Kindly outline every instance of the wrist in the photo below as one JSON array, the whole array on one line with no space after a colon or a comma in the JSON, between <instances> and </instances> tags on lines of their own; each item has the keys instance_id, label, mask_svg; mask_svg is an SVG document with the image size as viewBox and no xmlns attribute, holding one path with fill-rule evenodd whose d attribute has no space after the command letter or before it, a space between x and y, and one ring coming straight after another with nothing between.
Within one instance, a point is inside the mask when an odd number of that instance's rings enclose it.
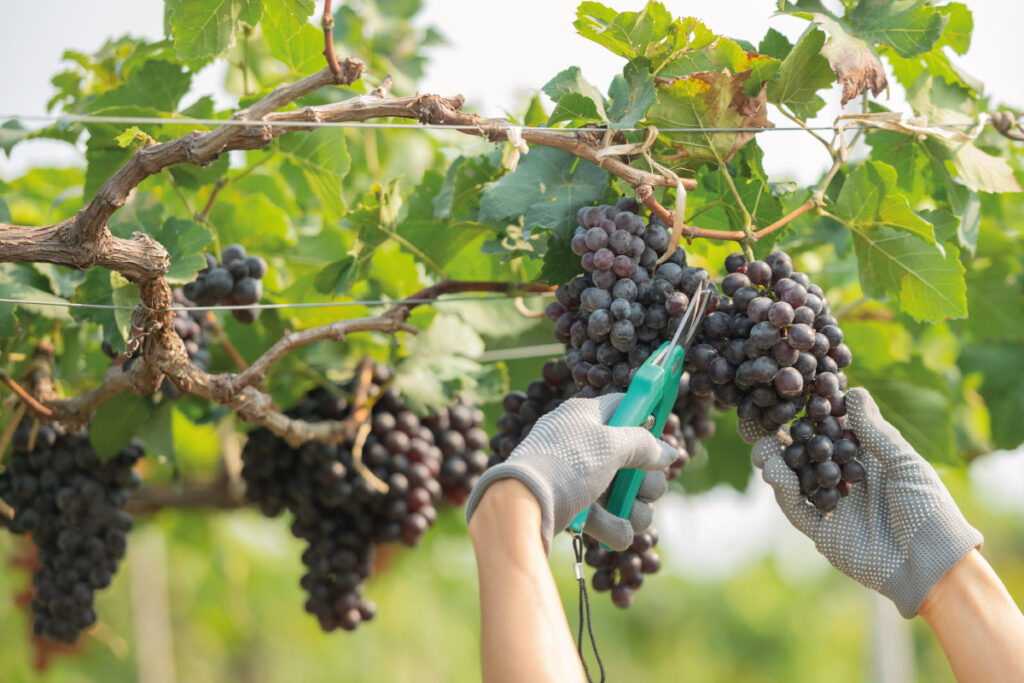
<instances>
[{"instance_id":1,"label":"wrist","mask_svg":"<svg viewBox=\"0 0 1024 683\"><path fill-rule=\"evenodd\" d=\"M474 546L500 539L505 541L534 543L539 540L541 523L541 507L533 493L519 479L505 478L491 483L483 493L469 521L469 533Z\"/></svg>"}]
</instances>

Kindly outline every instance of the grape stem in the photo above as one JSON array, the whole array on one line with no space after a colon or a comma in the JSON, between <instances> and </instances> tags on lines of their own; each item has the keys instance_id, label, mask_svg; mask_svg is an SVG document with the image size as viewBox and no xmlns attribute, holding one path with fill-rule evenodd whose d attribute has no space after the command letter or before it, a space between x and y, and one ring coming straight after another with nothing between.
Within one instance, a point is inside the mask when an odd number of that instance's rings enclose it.
<instances>
[{"instance_id":1,"label":"grape stem","mask_svg":"<svg viewBox=\"0 0 1024 683\"><path fill-rule=\"evenodd\" d=\"M727 231L707 229L686 225L683 231L683 236L690 240L694 238L701 238L740 242L747 239L747 235L742 230ZM752 231L752 240L756 241L787 225L793 220L808 211L817 207L819 203L814 199L809 199L786 215L766 227ZM654 196L652 187L648 185L642 185L637 188L637 197L645 206L665 224L671 225L674 218L674 212L664 208Z\"/></svg>"},{"instance_id":2,"label":"grape stem","mask_svg":"<svg viewBox=\"0 0 1024 683\"><path fill-rule=\"evenodd\" d=\"M47 417L51 417L54 413L51 409L42 404L4 371L0 371L0 380L5 384L26 404L35 412L40 415Z\"/></svg>"},{"instance_id":3,"label":"grape stem","mask_svg":"<svg viewBox=\"0 0 1024 683\"><path fill-rule=\"evenodd\" d=\"M236 367L238 371L243 372L248 368L248 365L237 349L232 343L212 311L206 311L205 316L220 345Z\"/></svg>"}]
</instances>

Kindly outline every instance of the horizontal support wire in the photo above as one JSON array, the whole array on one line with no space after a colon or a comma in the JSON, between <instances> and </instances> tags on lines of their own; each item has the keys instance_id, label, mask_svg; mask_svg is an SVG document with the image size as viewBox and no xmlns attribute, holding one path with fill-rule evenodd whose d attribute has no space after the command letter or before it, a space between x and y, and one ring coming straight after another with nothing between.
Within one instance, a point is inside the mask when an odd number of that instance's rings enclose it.
<instances>
[{"instance_id":1,"label":"horizontal support wire","mask_svg":"<svg viewBox=\"0 0 1024 683\"><path fill-rule=\"evenodd\" d=\"M436 124L344 121L337 122L323 121L289 121L229 119L211 119L184 117L176 118L77 115L61 114L57 115L37 114L0 114L0 120L13 120L74 123L185 125L253 127L269 126L278 127L292 127L302 129L325 128L408 129L439 130L464 130L475 126L460 124ZM657 128L662 133L744 133L812 131L834 131L838 127L834 125L814 126L734 127L683 127ZM534 132L574 134L587 129L575 128L557 128L521 126L520 130ZM960 121L929 125L952 127L975 127L978 121L967 122ZM856 124L840 127L846 130L874 129L878 126ZM622 128L616 132L645 132L646 128Z\"/></svg>"},{"instance_id":2,"label":"horizontal support wire","mask_svg":"<svg viewBox=\"0 0 1024 683\"><path fill-rule=\"evenodd\" d=\"M465 301L484 302L539 296L553 296L553 292L527 292L520 294L480 296L464 296L437 298L384 299L329 302L302 302L241 305L187 306L173 306L155 310L178 312L204 311L261 310L299 308L329 308L334 307L416 305L423 304L440 304ZM41 306L106 310L134 310L141 305L119 305L84 303L8 298L0 298L0 303L33 306Z\"/></svg>"}]
</instances>

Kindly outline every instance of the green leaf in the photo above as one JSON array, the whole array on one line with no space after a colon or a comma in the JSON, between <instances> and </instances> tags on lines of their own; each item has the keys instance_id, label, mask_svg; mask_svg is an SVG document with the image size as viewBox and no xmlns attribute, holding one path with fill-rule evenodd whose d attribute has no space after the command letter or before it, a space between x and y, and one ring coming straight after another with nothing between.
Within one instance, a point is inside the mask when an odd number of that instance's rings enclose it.
<instances>
[{"instance_id":1,"label":"green leaf","mask_svg":"<svg viewBox=\"0 0 1024 683\"><path fill-rule=\"evenodd\" d=\"M456 396L466 395L482 403L499 399L508 387L507 373L501 365L483 366L475 360L485 349L479 334L457 316L439 312L429 327L409 342L409 354L396 368L395 386L401 391L403 397L413 410L421 414L435 411L450 404Z\"/></svg>"},{"instance_id":2,"label":"green leaf","mask_svg":"<svg viewBox=\"0 0 1024 683\"><path fill-rule=\"evenodd\" d=\"M528 239L531 229L538 227L548 227L557 233L567 231L575 222L575 213L580 206L602 200L608 181L607 173L593 164L577 159L567 152L547 147L534 147L529 154L524 156L514 172L485 187L480 207L480 220L498 222L523 216L523 237Z\"/></svg>"},{"instance_id":3,"label":"green leaf","mask_svg":"<svg viewBox=\"0 0 1024 683\"><path fill-rule=\"evenodd\" d=\"M744 91L744 84L750 74L746 72L740 74L699 72L658 88L658 102L648 114L647 120L660 128L742 128L767 126L765 93L750 98ZM669 140L679 154L676 163L688 169L696 169L705 164L719 165L728 161L755 135L751 132L709 132L705 130L694 133L682 132L662 133L660 137Z\"/></svg>"},{"instance_id":4,"label":"green leaf","mask_svg":"<svg viewBox=\"0 0 1024 683\"><path fill-rule=\"evenodd\" d=\"M93 123L85 126L89 133L85 156L87 165L82 199L91 200L106 181L131 159L135 152L135 149L125 149L118 144L117 137L123 132L123 128L116 124L101 124ZM151 107L122 106L91 112L99 115L137 117L158 117L167 115Z\"/></svg>"},{"instance_id":5,"label":"green leaf","mask_svg":"<svg viewBox=\"0 0 1024 683\"><path fill-rule=\"evenodd\" d=\"M430 187L425 184L433 181L432 176L427 174L410 199L410 205L421 206L420 197L427 198L432 196L433 214L435 218L477 221L483 188L486 184L498 180L506 170L489 155L479 155L474 157L460 156L452 162L441 185Z\"/></svg>"},{"instance_id":6,"label":"green leaf","mask_svg":"<svg viewBox=\"0 0 1024 683\"><path fill-rule=\"evenodd\" d=\"M803 119L812 118L824 105L824 100L817 95L817 91L832 86L834 75L828 62L820 53L825 41L825 33L816 29L811 29L804 34L782 63L779 69L777 78L769 82L767 94L769 102L788 107L796 117Z\"/></svg>"},{"instance_id":7,"label":"green leaf","mask_svg":"<svg viewBox=\"0 0 1024 683\"><path fill-rule=\"evenodd\" d=\"M289 35L282 33L277 24L269 23L265 24L263 33L269 47L271 55L289 67L292 73L305 75L316 70L324 64L323 47L323 32L312 25L304 22L299 27L297 31ZM286 25L285 31L292 29L290 25Z\"/></svg>"},{"instance_id":8,"label":"green leaf","mask_svg":"<svg viewBox=\"0 0 1024 683\"><path fill-rule=\"evenodd\" d=\"M972 14L965 4L958 2L952 2L937 8L940 13L946 18L945 28L934 49L949 46L956 54L965 55L970 46L972 33L974 27Z\"/></svg>"},{"instance_id":9,"label":"green leaf","mask_svg":"<svg viewBox=\"0 0 1024 683\"><path fill-rule=\"evenodd\" d=\"M315 0L278 0L267 3L264 9L264 32L268 24L272 24L278 34L288 39L295 35L308 20L315 8Z\"/></svg>"},{"instance_id":10,"label":"green leaf","mask_svg":"<svg viewBox=\"0 0 1024 683\"><path fill-rule=\"evenodd\" d=\"M98 456L105 461L117 455L134 437L152 413L152 405L148 400L128 392L123 392L101 404L92 417L89 430L89 441Z\"/></svg>"},{"instance_id":11,"label":"green leaf","mask_svg":"<svg viewBox=\"0 0 1024 683\"><path fill-rule=\"evenodd\" d=\"M210 214L210 222L223 245L238 242L253 252L271 254L294 242L294 236L287 213L265 196L244 194L225 188L221 193Z\"/></svg>"},{"instance_id":12,"label":"green leaf","mask_svg":"<svg viewBox=\"0 0 1024 683\"><path fill-rule=\"evenodd\" d=\"M602 122L606 119L593 100L579 93L568 93L559 99L548 121L549 125L565 121L574 121L578 120Z\"/></svg>"},{"instance_id":13,"label":"green leaf","mask_svg":"<svg viewBox=\"0 0 1024 683\"><path fill-rule=\"evenodd\" d=\"M179 101L190 89L192 76L179 65L170 62L153 60L145 62L140 69L135 70L120 85L100 95L88 103L87 111L93 114L112 107L127 107L150 108L160 112L168 113L176 111Z\"/></svg>"},{"instance_id":14,"label":"green leaf","mask_svg":"<svg viewBox=\"0 0 1024 683\"><path fill-rule=\"evenodd\" d=\"M583 271L578 256L571 250L572 228L570 226L556 231L550 235L544 256L543 267L538 277L542 281L552 285L556 285L566 283Z\"/></svg>"},{"instance_id":15,"label":"green leaf","mask_svg":"<svg viewBox=\"0 0 1024 683\"><path fill-rule=\"evenodd\" d=\"M868 389L879 407L882 417L892 424L921 455L934 462L952 463L956 461L952 409L945 382L940 375L926 367L917 355L908 362L900 362L878 370L863 369L855 363L846 369L851 383Z\"/></svg>"},{"instance_id":16,"label":"green leaf","mask_svg":"<svg viewBox=\"0 0 1024 683\"><path fill-rule=\"evenodd\" d=\"M73 300L77 303L86 303L108 305L115 305L115 288L129 290L135 297L131 304L138 303L137 288L119 276L116 282L113 277L116 274L97 267L88 272L85 279L76 290ZM115 311L107 309L86 309L73 308L70 316L78 321L98 324L101 328L103 339L109 342L116 352L123 352L129 330L127 325L122 326ZM124 292L118 292L117 300L123 301L127 298ZM132 311L127 311L129 317Z\"/></svg>"},{"instance_id":17,"label":"green leaf","mask_svg":"<svg viewBox=\"0 0 1024 683\"><path fill-rule=\"evenodd\" d=\"M247 0L165 0L166 12L165 21L170 30L176 52L181 60L200 65L223 53L234 43L234 35L239 26L239 20L243 12L252 13Z\"/></svg>"},{"instance_id":18,"label":"green leaf","mask_svg":"<svg viewBox=\"0 0 1024 683\"><path fill-rule=\"evenodd\" d=\"M213 235L208 228L191 220L169 217L159 229L149 231L150 236L162 244L167 250L170 257L170 267L165 278L172 284L183 284L191 281L199 270L207 266L202 255L213 240Z\"/></svg>"},{"instance_id":19,"label":"green leaf","mask_svg":"<svg viewBox=\"0 0 1024 683\"><path fill-rule=\"evenodd\" d=\"M31 131L26 129L16 120L13 119L0 124L0 149L9 157L12 149L16 144L30 135Z\"/></svg>"},{"instance_id":20,"label":"green leaf","mask_svg":"<svg viewBox=\"0 0 1024 683\"><path fill-rule=\"evenodd\" d=\"M214 184L225 176L229 168L229 157L225 154L203 168L192 164L177 164L168 169L172 177L181 187L194 190L205 186Z\"/></svg>"},{"instance_id":21,"label":"green leaf","mask_svg":"<svg viewBox=\"0 0 1024 683\"><path fill-rule=\"evenodd\" d=\"M964 184L974 192L1016 192L1022 191L1006 158L989 155L970 142L947 141L934 137L929 137L922 143L937 165L948 164L954 168ZM972 124L976 122L975 100L968 89L949 83L924 72L908 91L908 100L916 112L932 121L957 124Z\"/></svg>"},{"instance_id":22,"label":"green leaf","mask_svg":"<svg viewBox=\"0 0 1024 683\"><path fill-rule=\"evenodd\" d=\"M278 147L283 156L301 170L302 175L318 199L324 212L329 219L338 219L344 211L345 204L341 191L342 184L349 169L351 160L343 136L336 135L332 129L320 129L313 132L280 136L277 140Z\"/></svg>"},{"instance_id":23,"label":"green leaf","mask_svg":"<svg viewBox=\"0 0 1024 683\"><path fill-rule=\"evenodd\" d=\"M634 127L647 113L656 102L654 80L644 63L631 62L625 66L622 75L616 75L610 83L608 116L611 128L616 130Z\"/></svg>"},{"instance_id":24,"label":"green leaf","mask_svg":"<svg viewBox=\"0 0 1024 683\"><path fill-rule=\"evenodd\" d=\"M671 41L672 17L660 2L648 2L642 11L620 13L597 2L582 2L577 9L577 20L573 23L581 35L605 47L617 55L628 58L650 56L664 52L667 42Z\"/></svg>"},{"instance_id":25,"label":"green leaf","mask_svg":"<svg viewBox=\"0 0 1024 683\"><path fill-rule=\"evenodd\" d=\"M314 284L318 292L335 297L348 293L359 275L358 265L354 257L347 255L341 259L330 264L319 271L315 276Z\"/></svg>"},{"instance_id":26,"label":"green leaf","mask_svg":"<svg viewBox=\"0 0 1024 683\"><path fill-rule=\"evenodd\" d=\"M174 410L172 402L164 401L152 411L138 431L139 438L145 443L147 453L156 457L159 462L166 462L176 469L177 465L177 455L173 430L173 416Z\"/></svg>"},{"instance_id":27,"label":"green leaf","mask_svg":"<svg viewBox=\"0 0 1024 683\"><path fill-rule=\"evenodd\" d=\"M40 288L31 283L38 277L27 267L19 264L6 263L0 265L0 297L5 298L60 303L64 303L66 300ZM0 334L9 335L13 332L15 312L20 309L38 315L53 319L67 321L71 319L65 306L40 306L25 304L0 303Z\"/></svg>"},{"instance_id":28,"label":"green leaf","mask_svg":"<svg viewBox=\"0 0 1024 683\"><path fill-rule=\"evenodd\" d=\"M785 35L773 28L769 28L765 36L761 41L758 47L758 52L776 59L784 60L793 48L793 46L786 37Z\"/></svg>"},{"instance_id":29,"label":"green leaf","mask_svg":"<svg viewBox=\"0 0 1024 683\"><path fill-rule=\"evenodd\" d=\"M573 66L561 72L543 86L542 90L556 103L556 107L549 120L552 123L579 118L606 121L608 117L605 111L604 98L600 91L583 77L579 67Z\"/></svg>"},{"instance_id":30,"label":"green leaf","mask_svg":"<svg viewBox=\"0 0 1024 683\"><path fill-rule=\"evenodd\" d=\"M492 236L493 232L492 227L479 223L466 221L462 222L449 222L430 219L410 219L402 222L397 228L395 234L403 248L419 259L442 271L461 250L466 243L482 235Z\"/></svg>"},{"instance_id":31,"label":"green leaf","mask_svg":"<svg viewBox=\"0 0 1024 683\"><path fill-rule=\"evenodd\" d=\"M898 302L901 309L918 320L934 321L949 317L958 318L967 316L964 269L958 258L959 252L953 245L946 245L945 251L935 243L932 226L911 211L905 197L895 188L895 171L884 163L868 161L858 166L845 181L835 207L836 213L853 235L854 246L859 260L861 285L865 293L875 298L882 298L887 294Z\"/></svg>"},{"instance_id":32,"label":"green leaf","mask_svg":"<svg viewBox=\"0 0 1024 683\"><path fill-rule=\"evenodd\" d=\"M861 0L849 15L850 24L858 37L868 42L882 43L890 46L903 57L912 57L931 50L941 35L947 21L940 10L923 0Z\"/></svg>"},{"instance_id":33,"label":"green leaf","mask_svg":"<svg viewBox=\"0 0 1024 683\"><path fill-rule=\"evenodd\" d=\"M1024 440L1024 420L1020 419L1024 412L1024 384L1019 380L1024 373L1024 353L1020 345L992 343L971 345L964 348L959 359L959 365L966 373L980 373L982 380L980 391L989 413L993 446L1002 449L1016 449Z\"/></svg>"},{"instance_id":34,"label":"green leaf","mask_svg":"<svg viewBox=\"0 0 1024 683\"><path fill-rule=\"evenodd\" d=\"M971 314L969 319L959 324L967 329L972 339L998 342L1009 341L1024 345L1024 282L1017 238L1008 236L998 227L986 224L981 231L976 258L967 264L967 295Z\"/></svg>"}]
</instances>

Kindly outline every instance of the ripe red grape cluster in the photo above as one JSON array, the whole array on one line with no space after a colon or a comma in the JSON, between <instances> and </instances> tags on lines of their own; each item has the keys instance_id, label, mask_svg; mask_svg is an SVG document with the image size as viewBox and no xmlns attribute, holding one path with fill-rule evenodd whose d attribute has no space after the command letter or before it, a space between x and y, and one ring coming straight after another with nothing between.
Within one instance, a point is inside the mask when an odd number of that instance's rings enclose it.
<instances>
[{"instance_id":1,"label":"ripe red grape cluster","mask_svg":"<svg viewBox=\"0 0 1024 683\"><path fill-rule=\"evenodd\" d=\"M220 263L211 254L204 254L207 264L206 268L200 271L195 280L185 285L183 289L184 296L199 306L210 306L220 303L227 305L250 305L258 303L262 297L262 279L267 271L267 262L260 256L247 256L245 248L239 244L231 244L222 251ZM260 309L232 309L232 315L242 323L252 323L259 317Z\"/></svg>"},{"instance_id":2,"label":"ripe red grape cluster","mask_svg":"<svg viewBox=\"0 0 1024 683\"><path fill-rule=\"evenodd\" d=\"M76 642L81 631L96 622L94 592L109 585L126 550L126 537L134 522L122 508L141 481L132 468L144 453L141 444L134 442L113 458L101 463L85 434L67 433L58 425L33 426L33 420L23 420L14 433L12 454L6 468L0 475L0 497L16 511L12 520L0 515L0 525L15 534L30 533L38 551L39 570L34 574L33 583L36 593L31 603L34 633L54 641L69 644Z\"/></svg>"},{"instance_id":3,"label":"ripe red grape cluster","mask_svg":"<svg viewBox=\"0 0 1024 683\"><path fill-rule=\"evenodd\" d=\"M822 289L811 282L806 274L794 271L789 255L776 251L767 257L748 263L742 253L730 254L725 263L728 274L722 282L723 297L716 310L705 317L695 345L686 359L691 369L690 392L700 396L713 396L719 403L736 407L738 417L770 434L792 421L791 433L794 442L785 453L786 462L797 472L806 496L821 510L830 512L849 491L849 485L863 480L866 471L856 457L858 444L853 433L845 428L847 378L843 370L853 358ZM807 417L792 422L803 411Z\"/></svg>"},{"instance_id":4,"label":"ripe red grape cluster","mask_svg":"<svg viewBox=\"0 0 1024 683\"><path fill-rule=\"evenodd\" d=\"M480 448L486 439L479 427L483 415L470 404L460 401L442 413L420 420L404 403L397 391L388 385L393 375L388 366L375 365L368 390L372 406L368 433L357 458L354 439L337 445L311 441L295 449L264 428L251 432L242 455L247 498L258 505L265 516L274 517L287 508L293 515L292 533L309 544L301 559L308 569L300 584L308 594L305 609L316 617L324 631L352 630L375 615L376 606L365 598L363 584L372 572L372 553L376 544L399 542L413 548L437 518L436 506L445 498L458 505L487 461ZM353 381L330 389L315 388L287 415L309 421L344 420L352 414ZM441 482L449 484L447 497Z\"/></svg>"}]
</instances>

